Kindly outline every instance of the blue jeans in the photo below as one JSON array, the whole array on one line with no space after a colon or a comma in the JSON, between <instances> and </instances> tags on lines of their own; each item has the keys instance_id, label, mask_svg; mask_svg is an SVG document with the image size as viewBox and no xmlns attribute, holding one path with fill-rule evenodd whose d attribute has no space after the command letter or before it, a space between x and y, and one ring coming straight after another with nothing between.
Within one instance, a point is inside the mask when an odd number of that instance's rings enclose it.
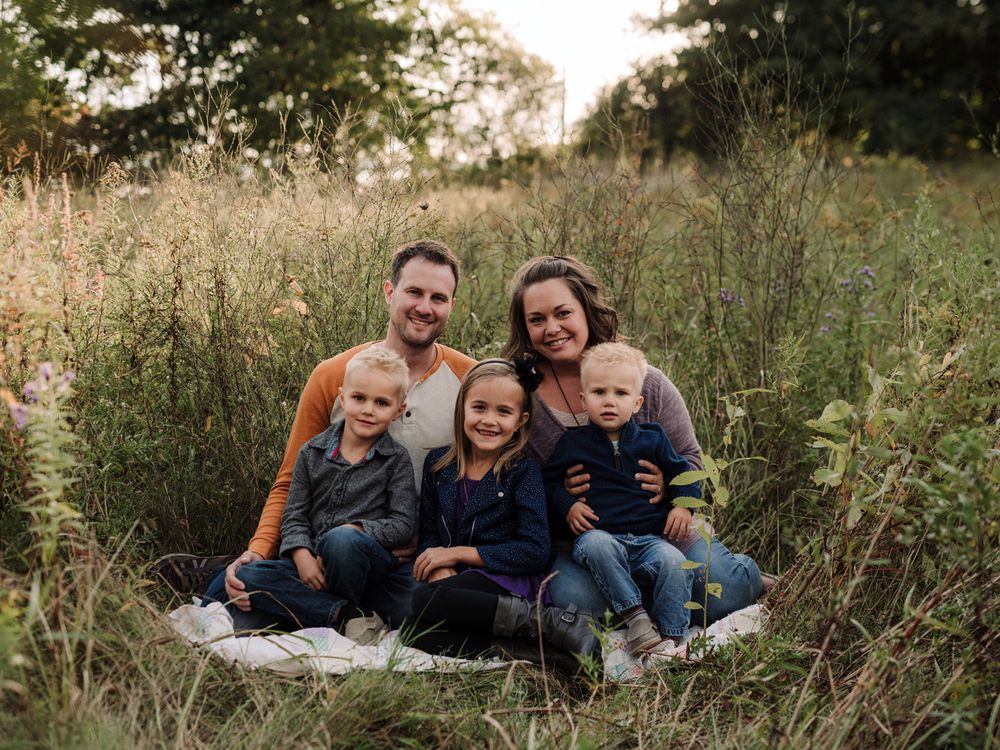
<instances>
[{"instance_id":1,"label":"blue jeans","mask_svg":"<svg viewBox=\"0 0 1000 750\"><path fill-rule=\"evenodd\" d=\"M712 539L711 547L701 538L685 553L688 560L705 563L711 550L711 561L707 573L709 581L722 583L721 597L708 596L707 620L709 624L754 603L763 589L760 571L754 560L747 555L731 553L719 539ZM551 568L557 575L548 583L554 606L563 608L575 603L579 608L603 613L608 608L608 603L588 571L576 563L565 552L558 552ZM706 568L696 569L691 599L702 604L705 600ZM695 609L691 614L691 625L703 625L705 613ZM649 590L642 586L645 602L651 606Z\"/></svg>"},{"instance_id":2,"label":"blue jeans","mask_svg":"<svg viewBox=\"0 0 1000 750\"><path fill-rule=\"evenodd\" d=\"M613 534L602 530L590 530L576 538L572 556L574 561L588 570L597 586L616 614L620 614L631 608L644 604L640 585L651 590L650 617L662 636L683 637L687 632L690 616L684 605L690 599L694 573L681 567L686 556L660 535Z\"/></svg>"},{"instance_id":3,"label":"blue jeans","mask_svg":"<svg viewBox=\"0 0 1000 750\"><path fill-rule=\"evenodd\" d=\"M335 626L342 616L350 617L354 613L343 609L345 604L377 613L392 626L397 627L410 612L413 586L412 563L402 564L369 535L349 527L336 527L320 538L316 551L323 560L327 591L317 592L301 582L292 560L268 560L245 564L238 569L237 576L245 585L251 600L251 612L243 612L231 604L227 604L237 631L255 630L273 627L285 630L314 626ZM203 601L227 602L223 570L211 581Z\"/></svg>"}]
</instances>

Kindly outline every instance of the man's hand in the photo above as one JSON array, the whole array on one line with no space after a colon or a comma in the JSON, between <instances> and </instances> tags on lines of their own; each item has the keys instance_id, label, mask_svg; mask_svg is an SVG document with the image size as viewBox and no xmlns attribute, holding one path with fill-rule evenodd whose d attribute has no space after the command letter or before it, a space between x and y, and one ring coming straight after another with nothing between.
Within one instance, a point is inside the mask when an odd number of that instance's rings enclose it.
<instances>
[{"instance_id":1,"label":"man's hand","mask_svg":"<svg viewBox=\"0 0 1000 750\"><path fill-rule=\"evenodd\" d=\"M590 489L589 481L590 477L589 473L584 473L584 464L577 464L567 468L564 479L564 487L568 493L574 497L580 497Z\"/></svg>"},{"instance_id":2,"label":"man's hand","mask_svg":"<svg viewBox=\"0 0 1000 750\"><path fill-rule=\"evenodd\" d=\"M431 581L430 575L436 570L442 568L454 568L457 562L454 548L440 547L434 547L426 550L417 557L414 563L413 572L414 579L418 581Z\"/></svg>"},{"instance_id":3,"label":"man's hand","mask_svg":"<svg viewBox=\"0 0 1000 750\"><path fill-rule=\"evenodd\" d=\"M402 564L414 559L418 545L419 537L418 533L414 533L412 539L403 547L393 549L391 552L397 559Z\"/></svg>"},{"instance_id":4,"label":"man's hand","mask_svg":"<svg viewBox=\"0 0 1000 750\"><path fill-rule=\"evenodd\" d=\"M428 583L430 583L456 575L458 571L455 567L443 567L435 569L431 572L427 580Z\"/></svg>"},{"instance_id":5,"label":"man's hand","mask_svg":"<svg viewBox=\"0 0 1000 750\"><path fill-rule=\"evenodd\" d=\"M675 542L685 540L689 535L691 530L692 518L692 514L687 508L675 507L668 514L663 534L670 540Z\"/></svg>"},{"instance_id":6,"label":"man's hand","mask_svg":"<svg viewBox=\"0 0 1000 750\"><path fill-rule=\"evenodd\" d=\"M250 598L245 594L245 584L235 576L241 565L263 560L262 556L255 552L247 550L225 568L225 590L229 600L242 611L249 612L251 608Z\"/></svg>"},{"instance_id":7,"label":"man's hand","mask_svg":"<svg viewBox=\"0 0 1000 750\"><path fill-rule=\"evenodd\" d=\"M641 488L652 493L654 493L649 502L652 504L658 504L664 498L665 492L665 482L662 470L656 464L642 458L638 463L648 470L646 473L638 472L634 475L635 479L641 483Z\"/></svg>"},{"instance_id":8,"label":"man's hand","mask_svg":"<svg viewBox=\"0 0 1000 750\"><path fill-rule=\"evenodd\" d=\"M585 501L581 500L573 504L567 516L567 521L571 530L574 534L579 535L594 528L591 521L598 521L599 517L589 506Z\"/></svg>"},{"instance_id":9,"label":"man's hand","mask_svg":"<svg viewBox=\"0 0 1000 750\"><path fill-rule=\"evenodd\" d=\"M315 591L326 591L326 586L323 571L323 564L321 559L313 555L311 551L304 547L299 547L292 551L292 558L297 570L300 580Z\"/></svg>"}]
</instances>

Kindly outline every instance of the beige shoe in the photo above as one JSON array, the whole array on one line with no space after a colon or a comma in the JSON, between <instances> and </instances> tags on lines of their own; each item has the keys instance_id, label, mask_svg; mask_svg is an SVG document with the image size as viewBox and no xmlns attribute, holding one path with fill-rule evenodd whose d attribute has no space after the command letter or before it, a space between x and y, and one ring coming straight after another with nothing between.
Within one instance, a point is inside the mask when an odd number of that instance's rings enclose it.
<instances>
[{"instance_id":1,"label":"beige shoe","mask_svg":"<svg viewBox=\"0 0 1000 750\"><path fill-rule=\"evenodd\" d=\"M636 654L645 652L660 643L661 637L647 614L642 614L632 620L628 626L627 635L628 646L631 653Z\"/></svg>"},{"instance_id":2,"label":"beige shoe","mask_svg":"<svg viewBox=\"0 0 1000 750\"><path fill-rule=\"evenodd\" d=\"M354 618L348 621L344 627L344 636L360 645L374 645L390 631L380 616L374 615Z\"/></svg>"},{"instance_id":3,"label":"beige shoe","mask_svg":"<svg viewBox=\"0 0 1000 750\"><path fill-rule=\"evenodd\" d=\"M646 652L650 663L674 661L675 660L686 660L688 657L688 650L686 645L681 645L678 638L667 637Z\"/></svg>"}]
</instances>

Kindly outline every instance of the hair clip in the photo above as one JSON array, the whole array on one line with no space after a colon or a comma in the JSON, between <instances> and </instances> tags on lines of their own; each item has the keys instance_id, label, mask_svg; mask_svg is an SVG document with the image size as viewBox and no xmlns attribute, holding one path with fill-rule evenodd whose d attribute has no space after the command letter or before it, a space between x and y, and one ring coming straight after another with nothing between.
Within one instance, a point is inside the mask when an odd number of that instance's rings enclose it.
<instances>
[{"instance_id":1,"label":"hair clip","mask_svg":"<svg viewBox=\"0 0 1000 750\"><path fill-rule=\"evenodd\" d=\"M525 357L518 356L511 360L515 374L519 382L527 393L533 393L538 387L544 377L542 373L536 368L531 360Z\"/></svg>"}]
</instances>

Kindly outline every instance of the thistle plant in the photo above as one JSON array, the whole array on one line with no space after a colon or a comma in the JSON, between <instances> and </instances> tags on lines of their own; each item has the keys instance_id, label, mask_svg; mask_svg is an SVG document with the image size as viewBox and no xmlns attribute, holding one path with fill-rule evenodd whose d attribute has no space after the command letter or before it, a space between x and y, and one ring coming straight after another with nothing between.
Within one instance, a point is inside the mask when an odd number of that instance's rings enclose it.
<instances>
[{"instance_id":1,"label":"thistle plant","mask_svg":"<svg viewBox=\"0 0 1000 750\"><path fill-rule=\"evenodd\" d=\"M28 470L23 479L23 511L29 515L34 551L43 569L49 569L69 540L75 539L81 529L80 514L65 498L67 491L77 480L75 473L78 463L73 451L77 440L70 425L67 403L72 396L72 384L76 376L70 369L58 373L53 363L43 362L35 367L35 378L24 385L22 391L23 401L18 399L8 390L0 391L10 417L21 436L20 446Z\"/></svg>"}]
</instances>

